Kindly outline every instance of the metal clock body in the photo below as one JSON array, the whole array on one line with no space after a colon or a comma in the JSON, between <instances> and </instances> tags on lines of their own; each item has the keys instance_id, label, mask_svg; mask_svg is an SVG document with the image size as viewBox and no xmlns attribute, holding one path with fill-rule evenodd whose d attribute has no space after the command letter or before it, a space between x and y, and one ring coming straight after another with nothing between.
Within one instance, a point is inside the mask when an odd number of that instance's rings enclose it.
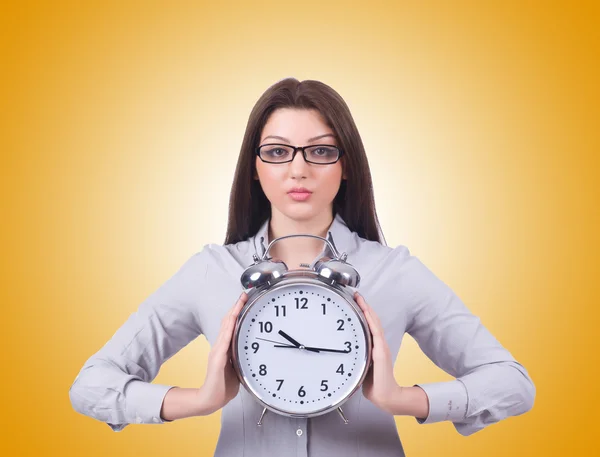
<instances>
[{"instance_id":1,"label":"metal clock body","mask_svg":"<svg viewBox=\"0 0 600 457\"><path fill-rule=\"evenodd\" d=\"M346 424L341 405L353 395L363 382L371 363L371 335L364 315L354 300L352 288L358 285L361 277L352 266L345 262L346 255L338 256L333 245L329 245L336 258L324 257L317 262L313 269L288 270L284 262L267 257L270 247L276 242L288 237L307 236L328 240L312 235L289 235L272 241L261 259L254 255L255 263L246 269L241 280L248 293L248 299L238 318L234 332L231 350L233 366L242 385L264 407L258 426L267 410L290 417L314 417L337 409Z\"/></svg>"}]
</instances>

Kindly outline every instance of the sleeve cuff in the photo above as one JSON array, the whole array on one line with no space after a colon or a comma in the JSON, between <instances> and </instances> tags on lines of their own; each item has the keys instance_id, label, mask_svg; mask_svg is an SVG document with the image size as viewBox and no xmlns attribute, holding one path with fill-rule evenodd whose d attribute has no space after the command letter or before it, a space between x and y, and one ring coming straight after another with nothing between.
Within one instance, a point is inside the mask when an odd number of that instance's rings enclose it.
<instances>
[{"instance_id":1,"label":"sleeve cuff","mask_svg":"<svg viewBox=\"0 0 600 457\"><path fill-rule=\"evenodd\" d=\"M163 401L166 394L173 386L149 383L141 380L133 380L127 384L125 391L127 416L131 418L131 423L154 423L159 424L172 421L163 420L160 415Z\"/></svg>"},{"instance_id":2,"label":"sleeve cuff","mask_svg":"<svg viewBox=\"0 0 600 457\"><path fill-rule=\"evenodd\" d=\"M423 389L428 397L429 403L429 413L426 419L415 418L419 424L426 424L444 421L461 422L466 416L468 401L468 397L466 389L463 383L459 380L452 381L414 385Z\"/></svg>"}]
</instances>

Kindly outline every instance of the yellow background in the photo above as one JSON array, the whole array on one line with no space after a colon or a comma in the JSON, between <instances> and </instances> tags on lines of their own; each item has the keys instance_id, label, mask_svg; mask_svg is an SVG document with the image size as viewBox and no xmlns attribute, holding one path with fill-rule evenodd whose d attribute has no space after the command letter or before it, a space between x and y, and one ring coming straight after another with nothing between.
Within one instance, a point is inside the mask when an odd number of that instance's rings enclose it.
<instances>
[{"instance_id":1,"label":"yellow background","mask_svg":"<svg viewBox=\"0 0 600 457\"><path fill-rule=\"evenodd\" d=\"M538 390L533 411L493 425L465 439L447 422L419 426L413 417L397 417L396 422L408 456L594 455L598 406L597 375L599 216L598 212L599 126L599 10L597 2L325 2L292 2L50 2L3 2L0 7L1 97L1 256L2 355L0 432L2 455L111 456L212 456L219 430L220 413L157 425L130 425L120 433L71 409L67 390L86 359L105 343L136 307L207 242L224 242L229 191L247 119L253 105L267 87L286 76L323 80L347 100L364 141L372 170L378 211L389 246L405 245L454 290L510 352L528 368ZM165 364L155 382L191 387L202 385L209 346L201 336ZM400 385L452 379L428 360L408 335L394 368Z\"/></svg>"}]
</instances>

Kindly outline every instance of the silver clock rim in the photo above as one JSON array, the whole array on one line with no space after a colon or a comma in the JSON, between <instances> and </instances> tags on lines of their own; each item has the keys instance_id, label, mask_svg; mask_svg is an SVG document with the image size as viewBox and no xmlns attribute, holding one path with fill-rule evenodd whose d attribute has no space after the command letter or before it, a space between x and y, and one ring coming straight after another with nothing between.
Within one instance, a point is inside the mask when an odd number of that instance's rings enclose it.
<instances>
[{"instance_id":1,"label":"silver clock rim","mask_svg":"<svg viewBox=\"0 0 600 457\"><path fill-rule=\"evenodd\" d=\"M290 271L286 276L270 287L263 287L252 289L248 292L248 300L237 319L231 344L232 364L239 380L242 385L261 405L275 413L290 417L301 418L316 417L330 412L341 406L353 396L362 385L370 367L372 359L372 337L365 317L360 308L356 303L348 287L343 287L333 284L325 283L319 279L306 276L307 271L303 271L299 276L289 275ZM240 365L240 356L238 352L239 332L241 325L249 311L259 299L269 292L287 287L300 285L318 285L336 293L349 304L355 313L359 321L367 342L361 374L351 391L341 399L322 408L306 413L300 413L275 407L264 400L264 396L250 386L249 379L242 373L246 373Z\"/></svg>"}]
</instances>

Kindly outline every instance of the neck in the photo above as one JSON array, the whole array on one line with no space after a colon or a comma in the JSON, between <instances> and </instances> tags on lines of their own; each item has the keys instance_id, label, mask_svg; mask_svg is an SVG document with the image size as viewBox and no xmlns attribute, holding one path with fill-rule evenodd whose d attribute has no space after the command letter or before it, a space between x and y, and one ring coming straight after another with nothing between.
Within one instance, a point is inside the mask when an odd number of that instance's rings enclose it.
<instances>
[{"instance_id":1,"label":"neck","mask_svg":"<svg viewBox=\"0 0 600 457\"><path fill-rule=\"evenodd\" d=\"M293 234L308 234L327 238L327 232L333 221L332 211L324 211L314 218L308 219L292 219L272 208L272 214L268 230L269 242L280 237ZM289 268L298 268L303 264L311 263L319 254L323 248L324 242L318 239L309 237L293 237L277 242L268 253L273 257L281 259L287 264Z\"/></svg>"}]
</instances>

